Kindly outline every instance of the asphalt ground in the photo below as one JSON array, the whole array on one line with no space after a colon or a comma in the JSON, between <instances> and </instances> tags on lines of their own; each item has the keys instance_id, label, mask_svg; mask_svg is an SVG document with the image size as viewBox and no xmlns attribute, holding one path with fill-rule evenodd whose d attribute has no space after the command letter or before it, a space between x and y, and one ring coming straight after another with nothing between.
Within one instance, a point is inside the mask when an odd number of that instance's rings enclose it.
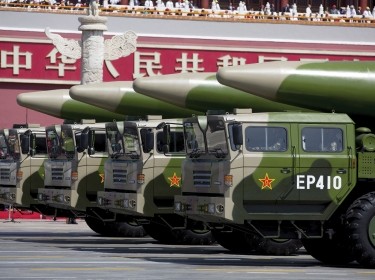
<instances>
[{"instance_id":1,"label":"asphalt ground","mask_svg":"<svg viewBox=\"0 0 375 280\"><path fill-rule=\"evenodd\" d=\"M362 279L371 280L375 279L375 270L361 268L355 262L347 267L335 267L323 265L310 256L302 249L298 254L291 256L265 256L233 254L219 245L203 246L181 246L161 244L149 237L139 238L115 238L101 237L89 229L83 220L78 220L78 224L66 224L65 220L18 220L13 221L0 220L0 279L77 279L81 280L98 279L224 279L252 279L256 280L297 279L321 280L326 279Z\"/></svg>"}]
</instances>

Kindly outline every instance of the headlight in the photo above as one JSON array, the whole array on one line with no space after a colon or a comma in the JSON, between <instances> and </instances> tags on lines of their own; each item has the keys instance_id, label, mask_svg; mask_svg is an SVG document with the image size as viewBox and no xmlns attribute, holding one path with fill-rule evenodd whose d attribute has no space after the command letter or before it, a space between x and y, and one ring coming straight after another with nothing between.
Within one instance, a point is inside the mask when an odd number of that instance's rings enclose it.
<instances>
[{"instance_id":1,"label":"headlight","mask_svg":"<svg viewBox=\"0 0 375 280\"><path fill-rule=\"evenodd\" d=\"M215 204L213 203L209 203L207 208L207 212L211 214L215 214Z\"/></svg>"},{"instance_id":2,"label":"headlight","mask_svg":"<svg viewBox=\"0 0 375 280\"><path fill-rule=\"evenodd\" d=\"M181 212L182 210L182 203L180 202L175 202L174 204L174 208L175 212Z\"/></svg>"},{"instance_id":3,"label":"headlight","mask_svg":"<svg viewBox=\"0 0 375 280\"><path fill-rule=\"evenodd\" d=\"M218 204L216 207L216 209L217 213L222 214L224 211L224 206L222 204Z\"/></svg>"},{"instance_id":4,"label":"headlight","mask_svg":"<svg viewBox=\"0 0 375 280\"><path fill-rule=\"evenodd\" d=\"M98 197L97 199L97 203L99 206L103 206L104 204L104 198L102 197Z\"/></svg>"},{"instance_id":5,"label":"headlight","mask_svg":"<svg viewBox=\"0 0 375 280\"><path fill-rule=\"evenodd\" d=\"M59 202L60 203L64 202L64 195L62 194L58 194L60 195L55 196L55 201Z\"/></svg>"}]
</instances>

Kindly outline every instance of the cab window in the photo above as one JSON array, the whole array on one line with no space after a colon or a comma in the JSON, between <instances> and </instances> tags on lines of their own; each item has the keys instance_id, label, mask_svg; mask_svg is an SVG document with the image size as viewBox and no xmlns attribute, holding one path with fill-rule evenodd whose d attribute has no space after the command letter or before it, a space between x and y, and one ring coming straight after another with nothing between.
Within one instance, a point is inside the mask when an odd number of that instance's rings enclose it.
<instances>
[{"instance_id":1,"label":"cab window","mask_svg":"<svg viewBox=\"0 0 375 280\"><path fill-rule=\"evenodd\" d=\"M252 126L245 128L245 145L247 150L250 151L260 152L285 151L287 150L287 130L282 127L259 127L261 126L251 127Z\"/></svg>"},{"instance_id":2,"label":"cab window","mask_svg":"<svg viewBox=\"0 0 375 280\"><path fill-rule=\"evenodd\" d=\"M339 128L306 127L302 129L302 147L304 151L311 152L343 152L343 131Z\"/></svg>"},{"instance_id":3,"label":"cab window","mask_svg":"<svg viewBox=\"0 0 375 280\"><path fill-rule=\"evenodd\" d=\"M172 153L180 153L185 151L184 141L183 132L175 132L171 131L170 136L169 152ZM157 150L159 153L163 153L163 144L164 146L163 139L163 134L162 132L158 132L157 135Z\"/></svg>"}]
</instances>

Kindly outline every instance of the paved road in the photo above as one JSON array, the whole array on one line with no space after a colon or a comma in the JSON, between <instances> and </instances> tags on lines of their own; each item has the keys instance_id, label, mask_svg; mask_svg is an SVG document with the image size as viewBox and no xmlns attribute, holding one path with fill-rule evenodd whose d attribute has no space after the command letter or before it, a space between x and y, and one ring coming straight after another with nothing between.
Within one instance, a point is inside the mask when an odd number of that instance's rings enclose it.
<instances>
[{"instance_id":1,"label":"paved road","mask_svg":"<svg viewBox=\"0 0 375 280\"><path fill-rule=\"evenodd\" d=\"M375 279L375 271L361 268L354 264L346 268L324 266L312 258L303 251L298 256L281 257L232 254L218 245L206 246L176 246L160 244L150 238L106 238L98 236L87 227L84 221L78 221L77 225L67 224L63 221L39 220L33 221L19 220L20 223L3 223L3 219L0 223L0 279L77 279L81 280L98 279L206 279L243 279L266 280L303 279L314 280L337 279L343 280L347 279L370 280Z\"/></svg>"}]
</instances>

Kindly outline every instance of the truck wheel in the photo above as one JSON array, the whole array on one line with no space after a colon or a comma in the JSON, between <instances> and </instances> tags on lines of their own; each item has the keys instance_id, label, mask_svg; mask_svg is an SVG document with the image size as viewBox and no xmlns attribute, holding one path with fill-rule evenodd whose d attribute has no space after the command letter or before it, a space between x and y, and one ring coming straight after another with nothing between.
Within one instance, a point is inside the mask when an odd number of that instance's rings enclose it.
<instances>
[{"instance_id":1,"label":"truck wheel","mask_svg":"<svg viewBox=\"0 0 375 280\"><path fill-rule=\"evenodd\" d=\"M125 222L113 222L110 226L116 235L116 236L121 237L143 237L147 234L142 225L137 224L136 222L127 221Z\"/></svg>"},{"instance_id":2,"label":"truck wheel","mask_svg":"<svg viewBox=\"0 0 375 280\"><path fill-rule=\"evenodd\" d=\"M177 237L173 234L171 229L165 225L156 222L150 221L150 223L148 224L144 224L143 226L148 235L150 236L161 243L166 244L177 244L179 243Z\"/></svg>"},{"instance_id":3,"label":"truck wheel","mask_svg":"<svg viewBox=\"0 0 375 280\"><path fill-rule=\"evenodd\" d=\"M355 260L350 251L350 247L347 242L340 238L335 238L331 239L325 238L319 238L317 239L302 239L302 243L308 254L309 254L316 259L325 264L334 265L344 265L349 263Z\"/></svg>"},{"instance_id":4,"label":"truck wheel","mask_svg":"<svg viewBox=\"0 0 375 280\"><path fill-rule=\"evenodd\" d=\"M349 233L351 245L353 246L353 253L356 260L360 265L371 268L375 268L375 191L364 195L355 201L353 203L349 208L346 214L347 227L346 228Z\"/></svg>"},{"instance_id":5,"label":"truck wheel","mask_svg":"<svg viewBox=\"0 0 375 280\"><path fill-rule=\"evenodd\" d=\"M247 254L254 252L257 247L258 243L257 239L255 239L253 235L237 230L232 229L234 230L230 231L226 231L214 230L212 232L215 239L222 247L229 250L234 253Z\"/></svg>"},{"instance_id":6,"label":"truck wheel","mask_svg":"<svg viewBox=\"0 0 375 280\"><path fill-rule=\"evenodd\" d=\"M191 245L210 245L214 243L215 242L215 238L214 238L212 233L211 230L197 230L187 229L185 230L175 230L174 233L177 237L178 241L180 244Z\"/></svg>"},{"instance_id":7,"label":"truck wheel","mask_svg":"<svg viewBox=\"0 0 375 280\"><path fill-rule=\"evenodd\" d=\"M282 255L286 256L294 254L302 247L302 243L300 240L296 239L277 239L261 238L261 240L256 250L257 253L267 255Z\"/></svg>"},{"instance_id":8,"label":"truck wheel","mask_svg":"<svg viewBox=\"0 0 375 280\"><path fill-rule=\"evenodd\" d=\"M89 216L85 217L86 224L90 227L89 228L95 232L103 236L112 237L142 237L146 234L142 226L128 222L104 222L99 219Z\"/></svg>"}]
</instances>

